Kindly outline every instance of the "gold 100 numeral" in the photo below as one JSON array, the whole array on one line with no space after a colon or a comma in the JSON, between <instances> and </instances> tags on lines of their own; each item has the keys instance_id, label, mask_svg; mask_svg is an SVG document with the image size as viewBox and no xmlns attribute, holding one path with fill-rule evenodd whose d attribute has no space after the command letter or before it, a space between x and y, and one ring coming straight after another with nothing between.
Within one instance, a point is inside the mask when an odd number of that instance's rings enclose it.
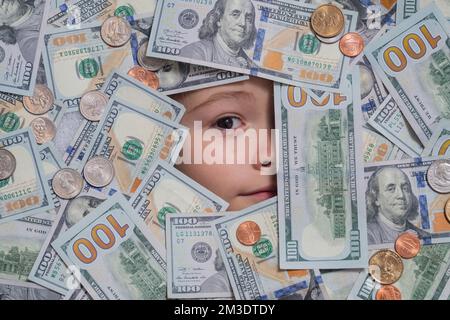
<instances>
[{"instance_id":1,"label":"gold 100 numeral","mask_svg":"<svg viewBox=\"0 0 450 320\"><path fill-rule=\"evenodd\" d=\"M94 242L93 244L89 239L83 238L78 239L73 245L73 250L77 258L85 264L89 264L95 261L98 255L97 250L95 245L104 250L110 249L116 242L116 238L113 232L110 227L104 224L98 224L92 228L91 232L91 236ZM129 227L129 225L120 226L116 219L111 215L107 216L107 220L120 237L124 238L126 234L126 231ZM82 246L88 250L90 256L86 256L80 249ZM99 235L99 232L102 232L108 239L106 243Z\"/></svg>"},{"instance_id":2,"label":"gold 100 numeral","mask_svg":"<svg viewBox=\"0 0 450 320\"><path fill-rule=\"evenodd\" d=\"M402 44L404 50L396 46L391 46L386 49L383 54L383 57L386 64L392 71L396 72L400 72L407 67L407 58L404 52L411 58L417 60L421 58L425 55L427 50L427 46L419 35L415 33L410 33L403 38ZM424 24L419 29L432 49L435 49L441 39L441 36L433 37L428 29ZM411 41L414 41L418 47L418 51L415 51L411 46ZM396 56L399 62L400 63L395 63L392 59L392 55Z\"/></svg>"},{"instance_id":3,"label":"gold 100 numeral","mask_svg":"<svg viewBox=\"0 0 450 320\"><path fill-rule=\"evenodd\" d=\"M337 106L348 99L346 97L341 95L338 93L331 93L323 98L322 102L318 102L313 98L308 95L306 91L300 88L291 86L288 86L287 93L287 98L290 105L295 108L300 108L306 106L307 102L311 102L315 107L322 107L328 105L331 95L333 99L333 106ZM296 98L296 93L300 89L300 94L298 98Z\"/></svg>"}]
</instances>

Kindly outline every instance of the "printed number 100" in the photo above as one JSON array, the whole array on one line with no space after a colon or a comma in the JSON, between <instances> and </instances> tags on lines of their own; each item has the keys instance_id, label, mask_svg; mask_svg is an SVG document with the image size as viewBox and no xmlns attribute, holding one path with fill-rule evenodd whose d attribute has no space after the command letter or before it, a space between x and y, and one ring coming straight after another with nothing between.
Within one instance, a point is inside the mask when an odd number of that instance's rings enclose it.
<instances>
[{"instance_id":1,"label":"printed number 100","mask_svg":"<svg viewBox=\"0 0 450 320\"><path fill-rule=\"evenodd\" d=\"M402 43L404 51L396 46L390 46L384 51L383 56L385 62L389 69L395 72L400 72L406 68L407 64L407 58L404 52L411 58L417 60L423 57L426 53L427 47L422 39L418 34L414 33L410 33L404 37ZM428 29L424 24L419 29L432 49L435 49L441 39L441 36L433 37ZM415 50L411 47L411 42L415 42L417 49ZM392 60L393 56L395 56L397 61L395 62Z\"/></svg>"},{"instance_id":2,"label":"printed number 100","mask_svg":"<svg viewBox=\"0 0 450 320\"><path fill-rule=\"evenodd\" d=\"M78 259L84 263L89 264L95 261L97 257L97 250L96 246L101 249L105 250L109 249L114 246L116 242L116 238L113 232L110 227L104 224L98 224L92 228L91 232L91 236L94 243L92 243L89 239L81 238L74 242L73 247L73 251ZM126 234L126 231L129 227L129 225L120 226L118 222L113 215L108 215L107 220L112 227L121 238L124 238ZM81 249L83 246L89 253L88 257ZM101 232L107 239L106 243L101 237L100 237Z\"/></svg>"}]
</instances>

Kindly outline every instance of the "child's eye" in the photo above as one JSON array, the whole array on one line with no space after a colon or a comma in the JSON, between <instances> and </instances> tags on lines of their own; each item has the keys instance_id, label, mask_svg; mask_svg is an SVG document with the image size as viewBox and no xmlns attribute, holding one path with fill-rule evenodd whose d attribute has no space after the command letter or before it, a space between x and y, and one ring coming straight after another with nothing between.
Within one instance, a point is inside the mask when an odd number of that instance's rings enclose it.
<instances>
[{"instance_id":1,"label":"child's eye","mask_svg":"<svg viewBox=\"0 0 450 320\"><path fill-rule=\"evenodd\" d=\"M237 117L233 116L227 116L217 120L215 126L221 129L233 129L238 128L242 124L241 120Z\"/></svg>"}]
</instances>

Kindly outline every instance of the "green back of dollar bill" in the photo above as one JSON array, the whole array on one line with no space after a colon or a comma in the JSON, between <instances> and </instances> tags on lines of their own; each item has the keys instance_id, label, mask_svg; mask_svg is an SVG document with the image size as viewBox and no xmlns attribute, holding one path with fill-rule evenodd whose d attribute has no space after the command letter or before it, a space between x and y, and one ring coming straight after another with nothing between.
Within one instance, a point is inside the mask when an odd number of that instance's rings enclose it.
<instances>
[{"instance_id":1,"label":"green back of dollar bill","mask_svg":"<svg viewBox=\"0 0 450 320\"><path fill-rule=\"evenodd\" d=\"M132 214L133 210L122 195L116 194L103 203L81 221L59 237L52 244L58 254L68 266L74 265L80 269L82 285L94 299L137 299L166 299L166 264L164 256L164 249L156 245L154 239L142 223Z\"/></svg>"}]
</instances>

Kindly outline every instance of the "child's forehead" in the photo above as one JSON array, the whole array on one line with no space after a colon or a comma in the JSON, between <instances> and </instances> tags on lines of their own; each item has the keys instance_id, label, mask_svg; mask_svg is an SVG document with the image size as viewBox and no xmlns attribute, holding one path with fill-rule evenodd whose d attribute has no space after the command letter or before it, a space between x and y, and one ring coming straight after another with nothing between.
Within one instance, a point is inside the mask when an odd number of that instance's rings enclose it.
<instances>
[{"instance_id":1,"label":"child's forehead","mask_svg":"<svg viewBox=\"0 0 450 320\"><path fill-rule=\"evenodd\" d=\"M202 89L182 93L172 96L172 98L184 104L188 112L191 111L200 105L210 102L213 102L226 99L249 100L260 98L262 93L270 93L272 96L273 90L273 81L252 77L250 77L250 79L234 83Z\"/></svg>"}]
</instances>

